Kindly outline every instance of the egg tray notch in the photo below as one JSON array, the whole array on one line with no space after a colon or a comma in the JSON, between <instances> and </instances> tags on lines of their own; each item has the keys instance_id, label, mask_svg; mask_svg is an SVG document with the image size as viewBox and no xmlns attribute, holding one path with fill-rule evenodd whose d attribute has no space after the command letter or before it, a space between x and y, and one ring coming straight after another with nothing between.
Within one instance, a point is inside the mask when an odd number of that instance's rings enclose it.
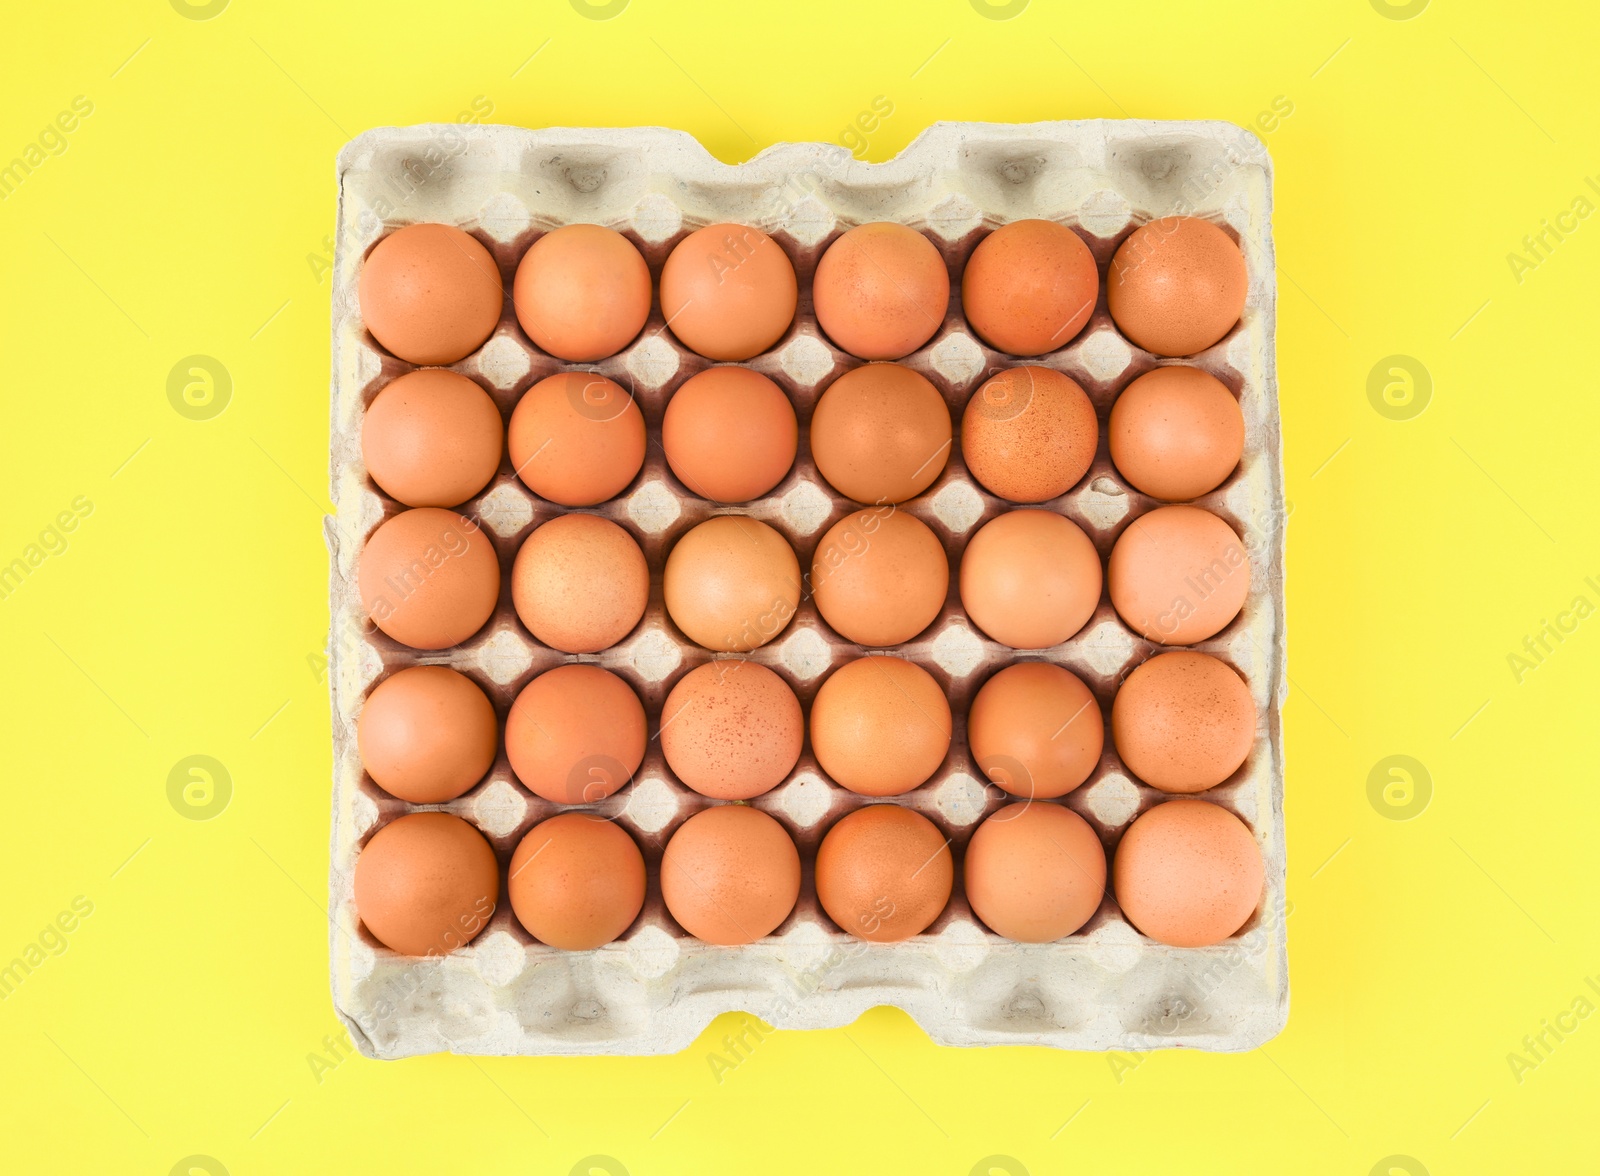
<instances>
[{"instance_id":1,"label":"egg tray notch","mask_svg":"<svg viewBox=\"0 0 1600 1176\"><path fill-rule=\"evenodd\" d=\"M335 1006L363 1054L384 1059L448 1050L466 1055L642 1055L685 1049L717 1014L743 1009L782 1029L844 1026L877 1004L904 1008L936 1042L1141 1051L1170 1046L1249 1050L1275 1036L1288 1013L1281 705L1286 692L1283 545L1286 520L1275 368L1271 161L1256 137L1224 122L1068 121L1031 124L934 124L896 158L881 165L826 144L783 144L735 167L683 132L426 125L370 130L341 150L333 296L329 556L334 761L329 960ZM784 784L751 802L784 823L802 852L802 892L794 912L771 937L742 948L713 947L690 938L666 914L657 877L663 844L682 822L709 802L670 775L653 737L633 785L589 808L617 819L643 848L651 879L642 915L617 943L581 954L534 942L502 901L487 929L467 947L441 959L409 959L383 948L361 927L353 903L353 869L360 847L383 823L419 807L456 813L492 843L502 867L526 831L559 808L529 793L513 776L503 750L483 782L445 806L411 806L383 793L362 773L355 723L368 692L387 674L417 664L450 664L488 691L502 722L515 695L533 676L564 661L593 661L624 676L644 700L653 733L667 691L712 654L687 642L666 617L660 596L665 551L692 525L730 511L766 520L794 545L804 568L826 528L853 508L820 479L806 446L805 427L819 393L857 361L834 348L817 327L808 292L818 256L840 232L861 221L894 220L919 228L939 247L952 272L951 310L934 339L902 363L926 375L949 402L956 422L969 395L995 369L1038 362L1070 374L1090 393L1102 428L1091 472L1069 493L1045 505L1083 525L1103 558L1131 518L1159 504L1130 489L1107 457L1105 420L1113 397L1134 377L1161 363L1115 331L1102 291L1087 327L1062 351L1024 362L992 351L967 330L960 315L958 274L975 244L998 224L1034 216L1078 228L1103 271L1118 243L1140 222L1191 213L1218 222L1241 242L1250 279L1244 316L1227 338L1193 360L1241 397L1247 444L1239 470L1199 503L1228 520L1244 539L1252 561L1251 590L1239 618L1196 647L1238 668L1249 683L1259 716L1256 743L1246 765L1205 795L1253 828L1265 860L1265 897L1242 932L1222 945L1176 950L1141 937L1109 896L1081 932L1048 945L1012 944L975 920L959 885L961 850L981 819L1012 800L985 783L965 744L966 708L995 669L1021 658L1043 658L1074 670L1091 687L1108 721L1112 696L1125 673L1160 648L1131 633L1103 596L1091 622L1064 645L1022 655L991 642L965 619L955 584L960 552L977 527L1008 508L969 477L957 446L947 469L920 497L902 506L934 529L953 561L950 594L938 619L913 643L892 650L927 668L948 692L956 720L947 761L927 784L887 803L906 804L934 821L953 841L957 889L943 915L925 933L895 945L865 945L836 928L819 907L812 861L822 834L845 812L868 802L828 782L808 747ZM506 414L536 380L559 370L598 370L638 397L652 437L641 475L618 498L594 508L639 539L653 572L645 620L618 647L578 660L539 645L525 632L510 605L509 569L519 542L562 508L536 498L512 474L508 459L485 491L460 508L482 522L503 566L501 600L489 624L460 647L429 654L394 643L366 621L355 584L363 542L383 519L402 509L367 478L359 449L363 411L382 387L411 367L379 349L364 329L355 290L363 257L383 234L412 221L453 223L490 247L506 278L507 300L493 336L474 354L452 367L479 382ZM537 351L518 327L509 302L515 263L540 233L575 220L624 231L642 251L657 279L671 247L691 230L718 220L754 224L774 237L797 264L801 309L790 331L748 365L774 379L793 399L803 428L795 470L768 496L742 507L722 507L694 497L670 473L658 441L661 415L670 392L709 362L665 331L658 304L641 336L623 352L596 365L568 365ZM807 708L826 675L863 651L829 631L807 599L791 625L750 656L784 676ZM1086 818L1109 850L1138 813L1165 798L1120 765L1107 726L1106 751L1089 781L1060 802Z\"/></svg>"}]
</instances>

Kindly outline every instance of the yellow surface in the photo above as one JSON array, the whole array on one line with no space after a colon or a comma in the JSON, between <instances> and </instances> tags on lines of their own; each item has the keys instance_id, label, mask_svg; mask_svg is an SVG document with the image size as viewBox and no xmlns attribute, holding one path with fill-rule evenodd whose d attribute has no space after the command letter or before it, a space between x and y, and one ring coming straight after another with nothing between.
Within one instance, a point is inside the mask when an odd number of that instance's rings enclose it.
<instances>
[{"instance_id":1,"label":"yellow surface","mask_svg":"<svg viewBox=\"0 0 1600 1176\"><path fill-rule=\"evenodd\" d=\"M1600 203L1593 6L1445 2L1398 21L1367 0L1324 5L1028 4L1012 20L987 19L970 0L810 4L805 24L748 2L694 8L637 0L599 21L569 3L383 3L364 19L336 4L234 1L210 20L185 17L183 0L10 7L0 88L0 163L40 147L0 204L6 404L0 435L0 560L43 559L1 602L7 808L0 826L0 963L32 954L32 973L0 984L0 1165L25 1172L204 1172L542 1172L681 1173L917 1172L1132 1171L1351 1173L1590 1171L1600 1051L1600 1002L1594 855L1599 557L1594 514L1596 402L1592 359L1600 221L1567 215L1578 199ZM329 285L315 264L333 227L335 151L365 127L477 116L526 125L652 123L687 129L729 161L781 140L838 139L881 96L894 112L850 144L883 160L935 119L1222 118L1257 127L1276 160L1282 402L1290 500L1288 774L1292 1014L1281 1038L1245 1056L938 1049L899 1011L877 1009L846 1030L768 1035L719 1080L711 1059L744 1018L725 1016L677 1057L577 1061L435 1057L385 1064L347 1057L328 992L325 913L330 745L323 681ZM188 820L169 799L169 773L196 754L224 764L232 796L211 820ZM169 372L195 354L219 362L232 397L210 420L203 381L183 416L168 398ZM1424 765L1432 799L1405 821L1415 767L1369 800L1373 767L1398 754ZM1519 267L1507 259L1561 213L1569 229ZM93 108L59 139L45 129L81 95ZM1532 659L1544 622L1571 629Z\"/></svg>"}]
</instances>

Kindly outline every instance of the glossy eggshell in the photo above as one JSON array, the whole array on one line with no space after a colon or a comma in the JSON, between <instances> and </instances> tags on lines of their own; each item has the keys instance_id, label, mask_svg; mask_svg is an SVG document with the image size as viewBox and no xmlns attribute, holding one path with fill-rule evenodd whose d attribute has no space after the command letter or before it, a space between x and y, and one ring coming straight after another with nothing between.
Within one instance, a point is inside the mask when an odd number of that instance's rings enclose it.
<instances>
[{"instance_id":1,"label":"glossy eggshell","mask_svg":"<svg viewBox=\"0 0 1600 1176\"><path fill-rule=\"evenodd\" d=\"M669 329L686 347L711 359L729 361L748 360L769 348L785 334L796 313L799 283L787 254L769 236L752 227L720 222L695 231L675 246L664 266L661 279L661 308Z\"/></svg>"},{"instance_id":2,"label":"glossy eggshell","mask_svg":"<svg viewBox=\"0 0 1600 1176\"><path fill-rule=\"evenodd\" d=\"M667 404L662 424L662 445L672 471L692 493L719 503L740 503L765 495L782 481L794 463L798 445L798 426L794 407L778 385L765 376L743 367L717 366L694 375L677 390Z\"/></svg>"},{"instance_id":3,"label":"glossy eggshell","mask_svg":"<svg viewBox=\"0 0 1600 1176\"><path fill-rule=\"evenodd\" d=\"M461 229L441 224L421 223L406 226L383 238L364 259L358 285L358 296L363 323L380 345L403 360L418 365L449 365L476 351L488 338L499 321L503 303L503 287L498 266L486 247Z\"/></svg>"},{"instance_id":4,"label":"glossy eggshell","mask_svg":"<svg viewBox=\"0 0 1600 1176\"><path fill-rule=\"evenodd\" d=\"M1238 245L1220 227L1196 217L1167 217L1150 222L1134 231L1118 248L1107 271L1108 308L1119 330L1136 345L1162 356L1192 356L1226 337L1242 313L1248 289L1246 266Z\"/></svg>"},{"instance_id":5,"label":"glossy eggshell","mask_svg":"<svg viewBox=\"0 0 1600 1176\"><path fill-rule=\"evenodd\" d=\"M1106 854L1095 832L1083 818L1063 806L1040 802L1011 803L988 817L974 833L966 849L963 866L964 890L976 916L993 932L1013 941L1036 943L1055 941L1078 930L1094 915L1104 895L1107 873Z\"/></svg>"},{"instance_id":6,"label":"glossy eggshell","mask_svg":"<svg viewBox=\"0 0 1600 1176\"><path fill-rule=\"evenodd\" d=\"M941 543L925 524L908 514L877 507L841 518L822 538L813 557L811 585L819 612L828 625L848 640L867 646L880 647L908 642L935 620L945 603L949 584L949 560Z\"/></svg>"},{"instance_id":7,"label":"glossy eggshell","mask_svg":"<svg viewBox=\"0 0 1600 1176\"><path fill-rule=\"evenodd\" d=\"M646 869L642 854L630 836L614 822L588 813L561 813L533 826L518 845L508 866L507 895L517 920L537 941L568 951L590 950L613 941L633 923L642 908L646 891Z\"/></svg>"},{"instance_id":8,"label":"glossy eggshell","mask_svg":"<svg viewBox=\"0 0 1600 1176\"><path fill-rule=\"evenodd\" d=\"M1088 473L1098 445L1098 424L1093 405L1083 388L1066 375L1047 368L1027 366L1001 371L982 384L969 400L962 417L961 452L971 475L992 493L1013 503L1039 503L1066 493Z\"/></svg>"},{"instance_id":9,"label":"glossy eggshell","mask_svg":"<svg viewBox=\"0 0 1600 1176\"><path fill-rule=\"evenodd\" d=\"M834 241L819 260L811 287L815 312L821 329L841 349L862 359L892 360L901 358L925 344L942 325L949 302L949 271L935 246L925 236L906 226L889 222L874 222L853 227Z\"/></svg>"},{"instance_id":10,"label":"glossy eggshell","mask_svg":"<svg viewBox=\"0 0 1600 1176\"><path fill-rule=\"evenodd\" d=\"M1159 367L1130 382L1112 405L1108 429L1110 454L1119 472L1137 489L1161 500L1180 501L1199 497L1218 487L1241 461L1246 427L1238 401L1223 383L1200 369L1182 366Z\"/></svg>"},{"instance_id":11,"label":"glossy eggshell","mask_svg":"<svg viewBox=\"0 0 1600 1176\"><path fill-rule=\"evenodd\" d=\"M924 931L943 911L951 895L954 873L947 837L931 822L913 810L890 804L876 804L849 812L829 829L818 848L815 865L815 883L819 901L832 922L856 938L881 943L901 941Z\"/></svg>"},{"instance_id":12,"label":"glossy eggshell","mask_svg":"<svg viewBox=\"0 0 1600 1176\"><path fill-rule=\"evenodd\" d=\"M810 425L810 446L819 474L842 495L864 504L899 503L920 493L936 480L948 461L953 433L949 409L937 389L923 376L899 364L873 363L852 370L833 382L816 403Z\"/></svg>"},{"instance_id":13,"label":"glossy eggshell","mask_svg":"<svg viewBox=\"0 0 1600 1176\"><path fill-rule=\"evenodd\" d=\"M357 742L364 769L381 788L402 800L417 804L440 804L466 793L488 773L498 748L498 723L491 700L471 679L445 666L417 666L403 669L380 682L365 700L357 724Z\"/></svg>"},{"instance_id":14,"label":"glossy eggshell","mask_svg":"<svg viewBox=\"0 0 1600 1176\"><path fill-rule=\"evenodd\" d=\"M385 387L368 407L362 425L362 454L368 473L382 490L407 506L457 506L481 491L498 469L503 448L504 424L492 398L472 380L449 370L429 368L403 374Z\"/></svg>"},{"instance_id":15,"label":"glossy eggshell","mask_svg":"<svg viewBox=\"0 0 1600 1176\"><path fill-rule=\"evenodd\" d=\"M1116 849L1112 869L1113 891L1125 917L1144 935L1173 947L1201 947L1218 943L1235 934L1249 919L1260 903L1264 878L1263 859L1254 835L1237 817L1214 803L1195 799L1174 799L1148 810L1130 825Z\"/></svg>"},{"instance_id":16,"label":"glossy eggshell","mask_svg":"<svg viewBox=\"0 0 1600 1176\"><path fill-rule=\"evenodd\" d=\"M369 932L385 946L406 956L443 955L467 944L487 925L499 896L498 868L493 849L480 832L459 817L441 812L420 812L401 816L379 829L359 852L354 871L354 899L358 915Z\"/></svg>"},{"instance_id":17,"label":"glossy eggshell","mask_svg":"<svg viewBox=\"0 0 1600 1176\"><path fill-rule=\"evenodd\" d=\"M757 663L740 659L718 659L695 668L678 681L662 705L659 739L670 770L688 787L705 796L725 800L746 800L768 791L783 781L798 760L803 745L804 723L800 702L781 676Z\"/></svg>"},{"instance_id":18,"label":"glossy eggshell","mask_svg":"<svg viewBox=\"0 0 1600 1176\"><path fill-rule=\"evenodd\" d=\"M1094 613L1102 593L1102 571L1099 556L1088 536L1071 520L1049 511L1030 509L999 514L975 533L961 556L959 584L962 604L972 622L994 640L1016 649L1042 649L1059 644L1077 633Z\"/></svg>"},{"instance_id":19,"label":"glossy eggshell","mask_svg":"<svg viewBox=\"0 0 1600 1176\"><path fill-rule=\"evenodd\" d=\"M646 716L640 699L621 677L597 666L580 663L560 665L532 679L517 696L507 718L505 740L508 759L518 779L533 793L556 804L585 804L600 801L628 783L642 761L646 744Z\"/></svg>"},{"instance_id":20,"label":"glossy eggshell","mask_svg":"<svg viewBox=\"0 0 1600 1176\"><path fill-rule=\"evenodd\" d=\"M1186 650L1159 654L1136 667L1122 683L1112 705L1112 729L1117 752L1127 768L1143 782L1169 793L1196 793L1223 783L1244 763L1254 742L1257 712L1248 685L1234 669L1212 655Z\"/></svg>"},{"instance_id":21,"label":"glossy eggshell","mask_svg":"<svg viewBox=\"0 0 1600 1176\"><path fill-rule=\"evenodd\" d=\"M1161 506L1133 520L1115 543L1108 564L1109 595L1117 612L1136 633L1164 645L1185 645L1207 639L1224 629L1238 614L1248 594L1251 577L1250 559L1239 537L1223 519L1201 508L1184 505Z\"/></svg>"},{"instance_id":22,"label":"glossy eggshell","mask_svg":"<svg viewBox=\"0 0 1600 1176\"><path fill-rule=\"evenodd\" d=\"M620 352L643 328L651 306L652 283L647 264L635 245L616 231L595 224L571 224L554 230L537 239L520 261L513 284L513 302L519 322L535 346L568 362L592 362Z\"/></svg>"},{"instance_id":23,"label":"glossy eggshell","mask_svg":"<svg viewBox=\"0 0 1600 1176\"><path fill-rule=\"evenodd\" d=\"M474 521L453 511L436 508L417 508L401 512L381 524L369 537L359 558L358 583L364 609L379 628L397 641L414 648L435 650L457 645L477 632L492 615L500 591L500 571L494 547Z\"/></svg>"},{"instance_id":24,"label":"glossy eggshell","mask_svg":"<svg viewBox=\"0 0 1600 1176\"><path fill-rule=\"evenodd\" d=\"M801 865L797 848L784 827L770 815L745 805L729 804L706 809L690 817L670 838L663 854L660 876L663 900L671 916L690 934L706 943L732 946L752 943L770 934L788 917L800 893Z\"/></svg>"},{"instance_id":25,"label":"glossy eggshell","mask_svg":"<svg viewBox=\"0 0 1600 1176\"><path fill-rule=\"evenodd\" d=\"M537 640L566 653L591 653L606 649L626 638L643 616L649 596L649 569L640 546L626 530L607 519L585 514L566 514L551 518L525 539L514 560L511 576L513 602L519 618Z\"/></svg>"},{"instance_id":26,"label":"glossy eggshell","mask_svg":"<svg viewBox=\"0 0 1600 1176\"><path fill-rule=\"evenodd\" d=\"M515 473L535 494L564 506L590 506L615 497L627 487L642 467L646 448L646 426L636 401L619 384L593 372L563 372L545 378L528 389L513 410L508 429L508 448Z\"/></svg>"},{"instance_id":27,"label":"glossy eggshell","mask_svg":"<svg viewBox=\"0 0 1600 1176\"><path fill-rule=\"evenodd\" d=\"M666 559L663 583L665 606L672 620L689 638L705 648L726 652L743 652L762 646L780 634L794 616L800 597L799 561L783 535L768 525L747 516L725 515L706 520L681 537Z\"/></svg>"},{"instance_id":28,"label":"glossy eggshell","mask_svg":"<svg viewBox=\"0 0 1600 1176\"><path fill-rule=\"evenodd\" d=\"M988 779L1011 795L1048 799L1062 796L1084 784L1098 764L1104 747L1104 720L1098 705L1088 687L1068 669L1047 662L1025 661L1010 665L988 678L971 703L966 727L973 760Z\"/></svg>"},{"instance_id":29,"label":"glossy eggshell","mask_svg":"<svg viewBox=\"0 0 1600 1176\"><path fill-rule=\"evenodd\" d=\"M982 240L967 261L962 280L962 309L969 324L985 342L1000 351L1021 356L1038 356L1067 346L1087 322L1094 309L1100 284L1094 256L1081 238L1067 226L1048 220L1028 219L1005 224Z\"/></svg>"},{"instance_id":30,"label":"glossy eggshell","mask_svg":"<svg viewBox=\"0 0 1600 1176\"><path fill-rule=\"evenodd\" d=\"M945 692L926 670L901 658L869 655L843 665L823 683L812 704L810 719L811 744L822 770L836 783L857 794L871 796L898 796L924 783L944 763L952 737L952 715Z\"/></svg>"}]
</instances>

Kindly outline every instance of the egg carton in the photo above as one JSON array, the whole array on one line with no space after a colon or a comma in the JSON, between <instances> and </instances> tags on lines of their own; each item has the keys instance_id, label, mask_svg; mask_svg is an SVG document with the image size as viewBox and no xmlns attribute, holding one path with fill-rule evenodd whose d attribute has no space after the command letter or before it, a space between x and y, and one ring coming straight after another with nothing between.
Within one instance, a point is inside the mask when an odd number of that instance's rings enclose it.
<instances>
[{"instance_id":1,"label":"egg carton","mask_svg":"<svg viewBox=\"0 0 1600 1176\"><path fill-rule=\"evenodd\" d=\"M387 1059L437 1051L505 1055L659 1054L685 1049L717 1014L742 1009L779 1028L842 1027L878 1004L904 1008L936 1042L962 1046L1025 1044L1081 1049L1252 1049L1281 1030L1288 1008L1281 704L1285 694L1284 499L1274 353L1275 299L1269 158L1257 138L1225 122L1093 121L1024 124L936 123L892 161L869 165L834 144L782 144L738 166L715 161L691 135L664 129L543 129L430 125L367 131L341 150L332 320L330 657L334 759L329 917L332 989L337 1010L363 1054ZM1174 949L1145 938L1123 918L1111 893L1080 932L1051 944L1018 944L993 935L974 917L960 886L961 851L981 819L1014 799L987 783L968 750L964 717L978 685L1005 663L1037 657L1068 667L1090 686L1108 723L1104 754L1088 782L1059 801L1089 821L1110 855L1132 819L1165 796L1137 782L1118 760L1108 726L1118 681L1159 648L1128 630L1104 596L1090 622L1069 642L1022 655L988 639L963 615L955 576L965 542L986 521L1010 508L969 476L957 445L940 479L902 508L931 526L951 556L951 592L937 620L915 640L892 650L926 668L950 695L955 733L944 765L918 790L886 801L919 811L950 837L958 871L949 907L924 933L894 945L865 944L840 931L821 910L812 877L816 846L836 818L868 801L828 781L808 745L785 782L752 802L792 833L804 861L801 895L791 915L766 939L733 949L694 941L666 913L657 876L664 842L709 801L674 780L655 737L662 701L679 678L714 655L688 641L664 614L661 579L665 555L685 531L717 513L747 513L782 531L806 568L822 534L854 507L820 479L805 438L819 393L858 362L829 343L811 311L809 280L828 243L855 223L892 219L923 231L947 260L953 293L947 318L930 342L902 362L931 379L958 420L970 394L993 372L1028 361L1067 372L1091 395L1102 433L1093 468L1070 493L1042 505L1080 523L1105 559L1122 528L1158 503L1127 486L1108 459L1105 418L1119 389L1164 360L1135 348L1114 329L1103 292L1089 324L1066 349L1026 361L994 352L963 325L959 296L961 267L981 238L1002 222L1035 217L1064 221L1085 237L1103 274L1114 249L1140 222L1169 213L1206 216L1241 241L1251 282L1242 320L1224 340L1192 360L1238 393L1247 427L1243 462L1224 485L1197 501L1238 530L1252 559L1252 586L1239 618L1199 648L1233 665L1249 683L1259 722L1247 763L1204 798L1235 812L1254 832L1266 863L1263 903L1237 936L1210 948ZM513 611L508 575L517 548L535 526L566 509L532 495L504 462L489 487L459 509L481 522L502 563L501 601L487 625L460 646L433 653L402 647L367 622L356 587L357 558L368 535L401 508L366 476L359 443L364 407L409 365L383 352L364 329L355 290L363 257L385 233L417 220L452 223L475 235L499 262L508 296L492 337L453 369L484 385L506 416L529 385L559 370L597 370L633 391L651 437L643 470L620 496L593 509L637 538L652 570L645 618L620 645L575 658L534 642ZM501 718L532 677L565 661L592 661L623 676L644 700L652 737L634 783L589 809L616 819L642 847L650 880L642 914L614 944L573 954L534 942L502 899L487 928L468 946L442 958L412 959L383 948L358 922L352 876L360 847L384 823L420 807L451 811L483 831L504 867L523 834L559 809L519 784L502 749L486 779L456 801L416 807L385 794L362 771L354 732L366 696L383 677L412 664L448 664L485 689ZM765 498L734 508L695 498L671 475L658 439L665 401L690 376L711 365L674 340L655 305L643 333L621 353L594 365L567 365L530 345L508 298L516 263L539 234L573 221L608 224L638 245L657 280L668 252L691 230L723 220L759 226L788 252L800 279L799 315L781 341L749 363L792 397L802 428L794 470ZM808 597L780 636L747 656L779 673L807 707L830 671L865 652L830 631Z\"/></svg>"}]
</instances>

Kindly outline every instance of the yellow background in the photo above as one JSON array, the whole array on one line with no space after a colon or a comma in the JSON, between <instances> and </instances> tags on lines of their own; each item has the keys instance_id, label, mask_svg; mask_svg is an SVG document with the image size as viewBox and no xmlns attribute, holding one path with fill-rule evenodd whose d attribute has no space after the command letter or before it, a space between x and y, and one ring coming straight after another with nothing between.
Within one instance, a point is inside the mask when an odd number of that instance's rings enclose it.
<instances>
[{"instance_id":1,"label":"yellow background","mask_svg":"<svg viewBox=\"0 0 1600 1176\"><path fill-rule=\"evenodd\" d=\"M189 1155L200 1172L569 1172L582 1156L627 1173L973 1172L1129 1171L1367 1173L1375 1167L1430 1173L1592 1170L1600 1017L1582 1020L1518 1079L1506 1057L1585 995L1600 1004L1594 853L1598 621L1569 612L1576 596L1599 605L1593 348L1600 221L1581 221L1518 278L1507 258L1600 178L1592 5L1433 2L1403 21L1369 3L1031 4L1011 20L988 19L967 0L779 5L636 0L607 21L558 3L232 4L199 21L164 0L85 5L10 5L0 84L0 164L22 153L81 94L94 109L0 204L4 415L0 430L0 562L10 562L81 495L93 510L1 605L6 812L0 822L0 967L82 895L94 908L0 1004L0 1164L14 1172L166 1173ZM313 262L333 228L335 151L371 126L453 119L487 99L494 121L534 126L659 124L688 130L730 162L781 140L835 139L880 95L894 104L864 150L884 160L935 119L1221 118L1256 127L1276 159L1281 391L1290 501L1288 764L1291 1020L1276 1042L1238 1057L1166 1052L1143 1057L937 1048L901 1012L879 1008L844 1031L777 1033L718 1083L707 1057L743 1019L725 1016L677 1057L583 1060L427 1058L383 1064L333 1053L324 909L330 776L329 712L316 658L325 641L329 286ZM215 756L232 778L231 803L211 821L186 820L167 799L168 772L189 755ZM214 420L188 420L166 398L168 371L193 354L215 357L231 376L231 401ZM1432 399L1410 420L1374 408L1368 374L1394 354L1425 368ZM1368 773L1392 754L1420 761L1433 791L1420 815L1396 821L1406 781L1373 803ZM1518 682L1507 657L1562 615L1573 630ZM1385 365L1378 381L1402 407L1420 402ZM1293 107L1268 130L1254 120L1281 98Z\"/></svg>"}]
</instances>

